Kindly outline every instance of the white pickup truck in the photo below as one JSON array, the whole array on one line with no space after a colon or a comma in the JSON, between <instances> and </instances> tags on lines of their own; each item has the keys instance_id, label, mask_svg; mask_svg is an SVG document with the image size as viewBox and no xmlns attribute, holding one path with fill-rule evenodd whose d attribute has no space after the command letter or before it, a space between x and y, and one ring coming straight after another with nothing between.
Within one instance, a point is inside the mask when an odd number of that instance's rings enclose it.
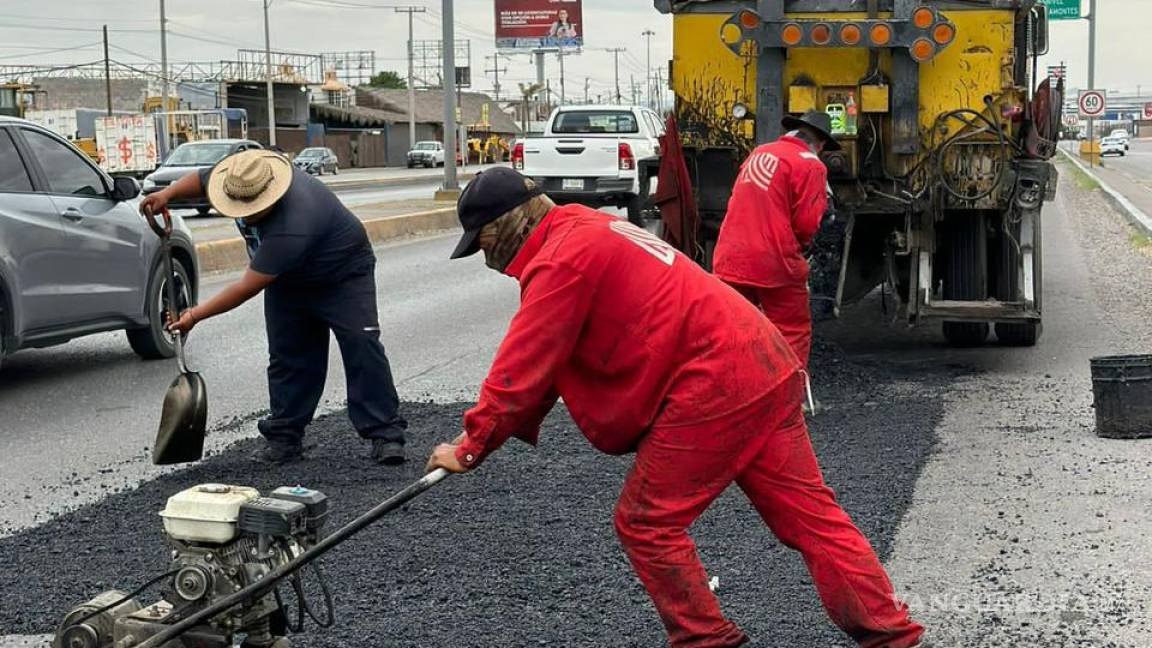
<instances>
[{"instance_id":1,"label":"white pickup truck","mask_svg":"<svg viewBox=\"0 0 1152 648\"><path fill-rule=\"evenodd\" d=\"M658 138L664 134L663 122L654 111L637 106L589 105L585 106L566 106L555 109L548 120L543 136L525 139L515 145L512 155L513 167L535 180L556 203L579 203L594 207L609 205L626 209L630 221L642 226L642 211L656 187L656 179L642 181L640 166L657 158L660 153Z\"/></svg>"}]
</instances>

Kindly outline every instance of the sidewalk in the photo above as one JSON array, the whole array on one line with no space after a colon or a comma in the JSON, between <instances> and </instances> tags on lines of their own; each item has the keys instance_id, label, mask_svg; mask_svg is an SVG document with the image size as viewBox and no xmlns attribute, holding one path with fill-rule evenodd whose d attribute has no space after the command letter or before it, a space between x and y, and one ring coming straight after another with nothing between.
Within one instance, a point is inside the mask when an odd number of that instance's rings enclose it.
<instances>
[{"instance_id":1,"label":"sidewalk","mask_svg":"<svg viewBox=\"0 0 1152 648\"><path fill-rule=\"evenodd\" d=\"M345 188L388 186L411 184L438 180L443 177L444 168L418 168L410 169L403 167L375 167L371 168L341 170L338 175L325 175L318 178L335 190ZM470 179L476 172L497 166L502 166L502 164L489 164L487 165L470 165L466 167L458 167L458 175L461 180Z\"/></svg>"},{"instance_id":2,"label":"sidewalk","mask_svg":"<svg viewBox=\"0 0 1152 648\"><path fill-rule=\"evenodd\" d=\"M373 246L393 240L447 230L458 227L455 204L429 200L410 200L378 203L356 207L352 210L363 223ZM246 245L232 221L220 219L208 227L195 229L194 234L201 275L239 270L247 265L249 261Z\"/></svg>"},{"instance_id":3,"label":"sidewalk","mask_svg":"<svg viewBox=\"0 0 1152 648\"><path fill-rule=\"evenodd\" d=\"M1061 152L1065 158L1098 183L1101 189L1117 209L1137 228L1147 236L1152 237L1152 177L1141 177L1122 170L1115 165L1109 166L1109 160L1105 160L1098 165L1089 167L1086 161L1062 148Z\"/></svg>"}]
</instances>

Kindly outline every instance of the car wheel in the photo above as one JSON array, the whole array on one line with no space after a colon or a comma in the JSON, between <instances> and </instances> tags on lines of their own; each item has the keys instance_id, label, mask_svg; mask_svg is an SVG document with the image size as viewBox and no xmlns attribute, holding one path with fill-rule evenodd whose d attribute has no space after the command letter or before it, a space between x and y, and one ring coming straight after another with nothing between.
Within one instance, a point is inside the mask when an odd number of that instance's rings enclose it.
<instances>
[{"instance_id":1,"label":"car wheel","mask_svg":"<svg viewBox=\"0 0 1152 648\"><path fill-rule=\"evenodd\" d=\"M196 209L198 216L208 216L211 211L211 207L197 207Z\"/></svg>"},{"instance_id":2,"label":"car wheel","mask_svg":"<svg viewBox=\"0 0 1152 648\"><path fill-rule=\"evenodd\" d=\"M148 359L172 358L175 352L172 336L164 328L165 314L168 310L167 281L164 264L160 262L154 270L149 281L146 306L149 319L148 325L138 328L128 329L126 333L130 346L141 358ZM191 307L192 292L189 272L178 259L173 259L173 269L177 279L177 287L178 313Z\"/></svg>"},{"instance_id":3,"label":"car wheel","mask_svg":"<svg viewBox=\"0 0 1152 648\"><path fill-rule=\"evenodd\" d=\"M333 165L332 170L332 174L334 175L338 175L339 173L339 169L338 165Z\"/></svg>"}]
</instances>

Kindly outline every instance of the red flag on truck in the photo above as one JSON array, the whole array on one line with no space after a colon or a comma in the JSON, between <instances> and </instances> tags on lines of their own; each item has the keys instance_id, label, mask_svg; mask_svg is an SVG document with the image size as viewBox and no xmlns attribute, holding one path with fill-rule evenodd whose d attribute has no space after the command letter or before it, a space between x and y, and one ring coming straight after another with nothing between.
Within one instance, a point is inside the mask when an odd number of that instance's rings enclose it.
<instances>
[{"instance_id":1,"label":"red flag on truck","mask_svg":"<svg viewBox=\"0 0 1152 648\"><path fill-rule=\"evenodd\" d=\"M666 134L660 138L661 156L657 190L654 201L660 211L664 226L663 239L692 258L696 258L699 218L696 201L675 118L669 115L666 124Z\"/></svg>"}]
</instances>

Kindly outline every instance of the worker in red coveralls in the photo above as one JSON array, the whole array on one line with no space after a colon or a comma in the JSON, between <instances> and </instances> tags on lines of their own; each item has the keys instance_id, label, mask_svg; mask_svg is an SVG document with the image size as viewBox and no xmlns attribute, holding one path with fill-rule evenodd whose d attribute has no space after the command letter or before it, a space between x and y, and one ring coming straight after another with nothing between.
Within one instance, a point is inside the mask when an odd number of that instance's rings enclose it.
<instances>
[{"instance_id":1,"label":"worker in red coveralls","mask_svg":"<svg viewBox=\"0 0 1152 648\"><path fill-rule=\"evenodd\" d=\"M825 112L813 111L800 118L789 116L782 121L787 133L774 142L758 146L745 161L735 183L714 252L713 272L758 306L786 339L805 368L808 364L812 333L808 286L809 266L803 252L812 242L827 208L827 169L818 156L822 150L839 150L839 145L830 133L832 120Z\"/></svg>"},{"instance_id":2,"label":"worker in red coveralls","mask_svg":"<svg viewBox=\"0 0 1152 648\"><path fill-rule=\"evenodd\" d=\"M900 648L916 645L923 630L910 619L869 543L836 502L817 465L800 407L804 384L797 359L779 333L753 305L664 242L621 219L580 205L556 207L532 182L507 167L480 172L460 197L457 213L466 232L452 258L484 252L487 265L520 281L522 301L481 389L478 404L464 415L464 432L453 442L436 447L426 468L463 472L473 469L512 436L535 445L542 420L561 396L578 426L595 447L610 454L637 453L616 508L615 523L619 538L663 621L674 648L720 648L744 644L748 637L722 614L687 529L731 483L739 484L779 540L802 553L831 619L862 646Z\"/></svg>"}]
</instances>

